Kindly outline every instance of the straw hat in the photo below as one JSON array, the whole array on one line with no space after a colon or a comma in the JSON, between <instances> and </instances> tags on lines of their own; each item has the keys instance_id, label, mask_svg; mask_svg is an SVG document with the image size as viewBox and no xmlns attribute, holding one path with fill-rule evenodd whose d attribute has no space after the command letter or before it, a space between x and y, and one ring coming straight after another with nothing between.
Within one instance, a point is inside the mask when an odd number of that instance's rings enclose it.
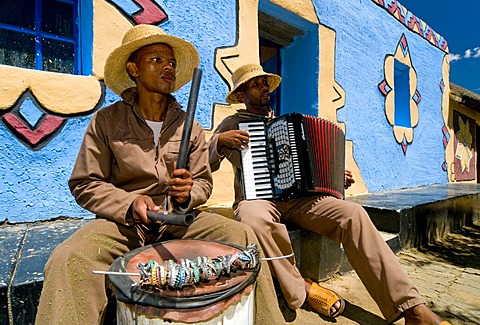
<instances>
[{"instance_id":1,"label":"straw hat","mask_svg":"<svg viewBox=\"0 0 480 325\"><path fill-rule=\"evenodd\" d=\"M144 46L159 43L165 43L172 47L177 64L176 71L176 78L173 91L176 91L192 79L194 68L199 66L199 55L194 45L187 41L177 37L166 34L162 29L157 26L144 24L139 24L128 30L123 38L121 45L113 51L108 57L105 64L104 79L107 86L119 96L125 89L135 86L135 83L129 76L126 69L126 64L129 57L133 52Z\"/></svg>"},{"instance_id":2,"label":"straw hat","mask_svg":"<svg viewBox=\"0 0 480 325\"><path fill-rule=\"evenodd\" d=\"M232 76L233 88L228 94L226 98L226 101L231 104L235 104L240 103L237 98L236 93L239 87L247 82L251 79L260 76L266 76L270 87L270 92L272 92L278 87L280 83L282 78L278 75L264 72L263 67L258 64L251 63L241 66L233 72Z\"/></svg>"}]
</instances>

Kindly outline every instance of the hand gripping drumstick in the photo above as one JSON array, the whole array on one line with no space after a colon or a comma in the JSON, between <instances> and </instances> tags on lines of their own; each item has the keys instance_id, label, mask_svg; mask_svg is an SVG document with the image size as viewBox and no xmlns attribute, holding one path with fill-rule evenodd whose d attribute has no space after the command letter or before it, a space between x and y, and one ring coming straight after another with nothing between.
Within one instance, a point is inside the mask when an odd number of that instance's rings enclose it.
<instances>
[{"instance_id":1,"label":"hand gripping drumstick","mask_svg":"<svg viewBox=\"0 0 480 325\"><path fill-rule=\"evenodd\" d=\"M186 168L188 157L188 149L195 112L199 89L202 70L195 67L193 75L189 98L187 106L186 115L179 151L176 167L178 169ZM163 212L147 211L147 216L152 220L156 220L175 225L184 225L188 226L192 224L194 220L194 214L170 212L167 209Z\"/></svg>"}]
</instances>

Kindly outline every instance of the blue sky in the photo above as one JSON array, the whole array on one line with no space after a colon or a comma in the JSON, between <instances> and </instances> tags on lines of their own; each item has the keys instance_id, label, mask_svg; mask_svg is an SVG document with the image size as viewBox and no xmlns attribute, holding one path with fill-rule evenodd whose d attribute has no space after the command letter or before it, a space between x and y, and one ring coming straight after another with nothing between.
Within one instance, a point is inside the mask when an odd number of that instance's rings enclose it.
<instances>
[{"instance_id":1,"label":"blue sky","mask_svg":"<svg viewBox=\"0 0 480 325\"><path fill-rule=\"evenodd\" d=\"M462 1L442 0L398 0L405 8L427 23L436 32L442 36L447 40L450 54L450 82L454 83L475 93L480 94L480 0L466 0Z\"/></svg>"}]
</instances>

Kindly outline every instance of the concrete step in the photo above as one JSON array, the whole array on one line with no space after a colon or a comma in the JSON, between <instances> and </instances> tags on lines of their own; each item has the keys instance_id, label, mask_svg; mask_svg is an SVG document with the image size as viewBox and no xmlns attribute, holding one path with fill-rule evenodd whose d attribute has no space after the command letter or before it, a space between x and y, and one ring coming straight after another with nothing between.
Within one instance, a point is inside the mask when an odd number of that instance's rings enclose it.
<instances>
[{"instance_id":1,"label":"concrete step","mask_svg":"<svg viewBox=\"0 0 480 325\"><path fill-rule=\"evenodd\" d=\"M77 219L67 219L27 224L5 225L0 226L0 324L20 324L25 325L34 323L38 302L43 284L43 273L45 264L53 249L60 243L67 238L76 230L85 224L89 220Z\"/></svg>"},{"instance_id":2,"label":"concrete step","mask_svg":"<svg viewBox=\"0 0 480 325\"><path fill-rule=\"evenodd\" d=\"M348 200L361 204L367 211L378 230L393 233L398 233L401 247L405 249L430 244L445 237L448 234L460 230L462 227L472 225L475 221L480 220L480 184L468 183L451 183L449 184L438 184L422 187L374 193L349 197Z\"/></svg>"},{"instance_id":3,"label":"concrete step","mask_svg":"<svg viewBox=\"0 0 480 325\"><path fill-rule=\"evenodd\" d=\"M302 275L316 281L323 281L333 277L336 273L345 274L353 270L343 249L342 245L335 242L325 237L304 229L297 229L295 230L290 230L289 233L296 259L296 264ZM379 232L394 253L400 252L401 248L399 240L399 235L385 232Z\"/></svg>"}]
</instances>

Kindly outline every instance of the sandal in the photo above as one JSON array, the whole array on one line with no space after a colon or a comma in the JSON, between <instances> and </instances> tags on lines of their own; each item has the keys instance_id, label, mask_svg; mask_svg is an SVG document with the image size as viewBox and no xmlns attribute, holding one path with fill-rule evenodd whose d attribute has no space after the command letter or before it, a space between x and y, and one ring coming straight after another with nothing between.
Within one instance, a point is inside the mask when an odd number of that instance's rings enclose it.
<instances>
[{"instance_id":1,"label":"sandal","mask_svg":"<svg viewBox=\"0 0 480 325\"><path fill-rule=\"evenodd\" d=\"M325 316L335 318L342 314L345 307L345 302L343 298L333 291L329 289L322 287L317 283L305 278L305 281L311 284L311 288L308 294L307 300L307 304L318 313ZM330 308L338 301L340 301L340 308L337 312L332 315L330 312Z\"/></svg>"}]
</instances>

